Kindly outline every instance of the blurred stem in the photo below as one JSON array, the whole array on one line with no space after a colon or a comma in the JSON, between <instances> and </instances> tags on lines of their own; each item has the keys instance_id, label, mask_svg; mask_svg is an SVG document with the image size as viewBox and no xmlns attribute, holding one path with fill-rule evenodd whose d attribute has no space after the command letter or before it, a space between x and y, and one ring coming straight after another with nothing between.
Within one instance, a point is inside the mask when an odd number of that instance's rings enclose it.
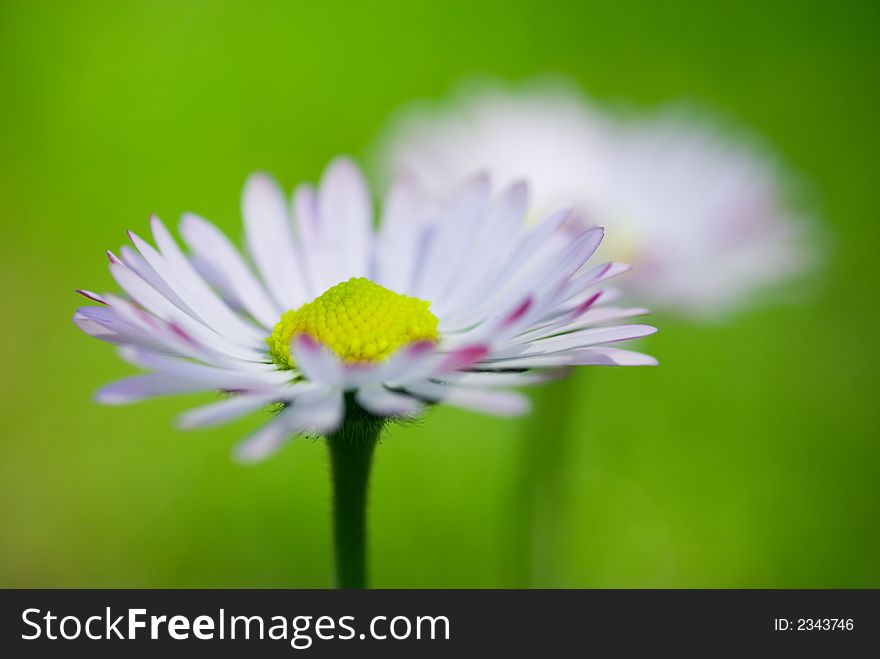
<instances>
[{"instance_id":1,"label":"blurred stem","mask_svg":"<svg viewBox=\"0 0 880 659\"><path fill-rule=\"evenodd\" d=\"M341 427L327 438L330 457L333 487L333 520L337 587L347 589L367 588L366 545L366 519L369 482L373 453L383 426L383 421L364 412L349 399L347 403L346 418Z\"/></svg>"},{"instance_id":2,"label":"blurred stem","mask_svg":"<svg viewBox=\"0 0 880 659\"><path fill-rule=\"evenodd\" d=\"M518 587L562 587L566 526L569 513L570 486L569 471L572 449L571 415L577 405L582 405L584 397L580 394L576 372L568 377L534 390L534 410L525 422L520 444L518 473L513 500L513 586Z\"/></svg>"}]
</instances>

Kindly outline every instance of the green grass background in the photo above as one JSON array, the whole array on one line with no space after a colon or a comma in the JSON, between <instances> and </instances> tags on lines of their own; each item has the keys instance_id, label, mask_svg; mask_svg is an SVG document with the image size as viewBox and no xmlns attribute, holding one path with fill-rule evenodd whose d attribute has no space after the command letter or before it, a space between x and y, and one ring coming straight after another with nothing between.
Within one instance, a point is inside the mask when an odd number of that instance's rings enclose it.
<instances>
[{"instance_id":1,"label":"green grass background","mask_svg":"<svg viewBox=\"0 0 880 659\"><path fill-rule=\"evenodd\" d=\"M121 245L128 227L145 234L150 211L173 223L184 209L199 212L239 236L238 193L247 174L257 168L273 171L286 187L317 176L329 158L344 151L362 159L390 112L409 99L442 97L460 78L486 74L515 82L546 73L566 74L600 99L649 107L680 99L697 100L761 134L811 187L810 209L826 221L825 263L810 297L739 315L728 325L694 326L655 316L663 331L646 344L664 363L659 369L593 370L576 381L586 400L572 420L571 503L563 555L552 568L559 584L581 587L880 587L880 528L877 271L878 217L878 10L872 2L464 2L4 2L0 3L0 277L3 309L0 327L0 586L326 586L331 584L327 464L323 444L298 440L265 464L246 468L229 461L230 447L260 419L187 435L170 428L175 413L205 397L161 400L122 409L94 405L89 396L101 384L131 372L109 347L80 334L69 320L79 301L73 288L112 289L103 250ZM519 449L525 424L440 408L416 427L394 429L379 449L371 514L374 585L386 587L483 587L512 585L510 533Z\"/></svg>"}]
</instances>

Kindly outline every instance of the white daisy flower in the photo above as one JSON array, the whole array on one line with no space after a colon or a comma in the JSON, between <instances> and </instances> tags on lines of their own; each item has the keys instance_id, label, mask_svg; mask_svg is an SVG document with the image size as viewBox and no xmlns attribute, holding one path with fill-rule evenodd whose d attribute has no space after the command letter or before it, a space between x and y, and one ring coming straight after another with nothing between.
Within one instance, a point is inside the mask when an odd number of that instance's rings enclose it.
<instances>
[{"instance_id":1,"label":"white daisy flower","mask_svg":"<svg viewBox=\"0 0 880 659\"><path fill-rule=\"evenodd\" d=\"M375 229L369 192L359 169L348 159L338 159L329 166L319 186L300 185L289 204L278 185L267 175L255 174L247 181L242 200L246 248L244 255L211 223L193 214L184 215L179 229L190 251L184 252L158 217L151 220L154 246L130 232L133 248L123 247L118 256L110 252L110 271L126 296L79 291L99 305L78 309L73 321L88 334L117 345L123 358L148 372L107 385L97 393L97 401L109 404L129 403L164 394L216 390L230 395L217 402L188 411L179 419L182 428L209 427L273 405L279 412L238 447L237 456L246 461L262 459L298 433L332 434L353 411L381 418L410 417L435 402L501 415L525 413L528 400L509 388L541 382L574 365L654 365L653 358L617 347L617 343L654 333L653 326L625 322L645 309L610 306L614 295L601 289L607 279L626 270L620 263L589 264L604 235L600 227L558 240L567 211L556 212L530 228L522 223L528 207L527 187L519 182L494 198L487 177L477 177L459 188L442 207L425 203L411 181L403 178L394 186Z\"/></svg>"},{"instance_id":2,"label":"white daisy flower","mask_svg":"<svg viewBox=\"0 0 880 659\"><path fill-rule=\"evenodd\" d=\"M412 106L393 120L380 147L379 170L396 177L404 171L415 175L435 198L443 198L457 181L478 171L487 171L499 185L518 179L528 180L538 210L570 203L581 226L604 225L609 234L599 256L631 263L635 270L622 286L628 300L692 317L713 318L750 302L754 293L805 268L812 260L803 242L805 223L784 206L782 177L766 154L688 115L671 113L633 120L620 120L600 112L576 92L560 87L539 86L514 92L496 88L463 94L445 106Z\"/></svg>"}]
</instances>

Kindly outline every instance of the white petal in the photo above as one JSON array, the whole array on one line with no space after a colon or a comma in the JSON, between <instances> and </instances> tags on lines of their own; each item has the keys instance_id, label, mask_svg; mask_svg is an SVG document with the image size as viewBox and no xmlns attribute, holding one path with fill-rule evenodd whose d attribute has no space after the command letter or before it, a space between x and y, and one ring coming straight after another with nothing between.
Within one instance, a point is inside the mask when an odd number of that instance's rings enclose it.
<instances>
[{"instance_id":1,"label":"white petal","mask_svg":"<svg viewBox=\"0 0 880 659\"><path fill-rule=\"evenodd\" d=\"M216 227L206 220L193 214L186 214L181 218L180 231L190 247L200 260L209 265L212 271L218 273L243 307L267 328L271 328L279 319L283 310L272 301L230 240Z\"/></svg>"},{"instance_id":2,"label":"white petal","mask_svg":"<svg viewBox=\"0 0 880 659\"><path fill-rule=\"evenodd\" d=\"M251 435L238 444L235 449L235 458L241 462L250 463L261 461L274 453L295 434L296 411L289 406L275 418L264 425Z\"/></svg>"},{"instance_id":3,"label":"white petal","mask_svg":"<svg viewBox=\"0 0 880 659\"><path fill-rule=\"evenodd\" d=\"M267 175L259 173L251 176L246 183L242 200L242 211L244 219L247 245L268 290L278 306L286 310L298 307L309 299L298 261L299 257L291 233L291 226L285 197L275 181Z\"/></svg>"},{"instance_id":4,"label":"white petal","mask_svg":"<svg viewBox=\"0 0 880 659\"><path fill-rule=\"evenodd\" d=\"M219 333L243 343L261 338L263 331L245 322L226 305L203 280L180 250L162 223L155 216L152 220L153 232L158 244L164 250L162 254L132 232L128 234L140 253L166 285L207 325Z\"/></svg>"},{"instance_id":5,"label":"white petal","mask_svg":"<svg viewBox=\"0 0 880 659\"><path fill-rule=\"evenodd\" d=\"M474 284L486 281L490 273L501 264L505 262L515 247L523 224L523 219L528 203L528 187L523 183L517 183L510 187L492 207L487 219L479 223L477 235L468 247L469 253L463 260L463 265L460 269L457 282L461 282L470 287Z\"/></svg>"},{"instance_id":6,"label":"white petal","mask_svg":"<svg viewBox=\"0 0 880 659\"><path fill-rule=\"evenodd\" d=\"M528 413L532 407L528 398L518 393L500 390L453 388L451 394L443 401L446 404L501 416L518 416Z\"/></svg>"},{"instance_id":7,"label":"white petal","mask_svg":"<svg viewBox=\"0 0 880 659\"><path fill-rule=\"evenodd\" d=\"M297 230L297 237L303 247L303 252L307 254L309 249L318 239L320 228L320 222L318 212L317 199L314 187L308 184L300 184L294 190L292 197L292 206L294 218L294 224Z\"/></svg>"},{"instance_id":8,"label":"white petal","mask_svg":"<svg viewBox=\"0 0 880 659\"><path fill-rule=\"evenodd\" d=\"M107 307L84 307L77 310L72 321L83 331L96 338L118 345L135 345L145 347L155 351L163 351L178 354L185 354L178 350L176 345L171 347L153 332L148 331L121 318L114 309Z\"/></svg>"},{"instance_id":9,"label":"white petal","mask_svg":"<svg viewBox=\"0 0 880 659\"><path fill-rule=\"evenodd\" d=\"M349 391L353 391L365 386L372 385L382 380L379 376L381 363L342 363L342 367L343 373L341 385L344 390Z\"/></svg>"},{"instance_id":10,"label":"white petal","mask_svg":"<svg viewBox=\"0 0 880 659\"><path fill-rule=\"evenodd\" d=\"M191 429L218 425L238 418L278 400L278 396L273 393L268 394L242 394L214 403L193 409L179 416L177 424L180 429Z\"/></svg>"},{"instance_id":11,"label":"white petal","mask_svg":"<svg viewBox=\"0 0 880 659\"><path fill-rule=\"evenodd\" d=\"M175 305L185 312L196 318L196 314L190 308L162 278L146 260L135 250L127 246L123 246L120 250L120 255L122 260L129 268L160 293Z\"/></svg>"},{"instance_id":12,"label":"white petal","mask_svg":"<svg viewBox=\"0 0 880 659\"><path fill-rule=\"evenodd\" d=\"M630 271L632 266L624 263L608 262L596 266L583 269L572 278L572 287L576 294L580 294L590 287Z\"/></svg>"},{"instance_id":13,"label":"white petal","mask_svg":"<svg viewBox=\"0 0 880 659\"><path fill-rule=\"evenodd\" d=\"M426 204L419 193L415 182L408 177L396 181L389 194L380 226L376 250L375 274L377 283L396 292L404 294L414 294L415 279L420 256L422 242L427 226L428 215Z\"/></svg>"},{"instance_id":14,"label":"white petal","mask_svg":"<svg viewBox=\"0 0 880 659\"><path fill-rule=\"evenodd\" d=\"M236 449L236 458L244 462L253 462L261 460L272 454L285 442L293 436L305 432L331 433L341 422L344 411L343 400L341 391L326 388L321 391L313 391L302 395L280 413L277 418L240 443Z\"/></svg>"},{"instance_id":15,"label":"white petal","mask_svg":"<svg viewBox=\"0 0 880 659\"><path fill-rule=\"evenodd\" d=\"M539 384L564 376L569 370L558 368L551 371L509 372L469 371L454 380L457 386L477 387L515 387Z\"/></svg>"},{"instance_id":16,"label":"white petal","mask_svg":"<svg viewBox=\"0 0 880 659\"><path fill-rule=\"evenodd\" d=\"M133 327L132 333L119 333L120 344L142 345L153 351L178 355L198 359L204 362L226 368L251 371L263 371L269 368L267 364L229 355L225 348L228 342L198 323L192 326L201 330L200 339L196 339L194 334L174 321L165 321L132 304L127 301L112 295L107 295L107 302L114 315L118 316L121 322ZM261 358L254 352L254 359Z\"/></svg>"},{"instance_id":17,"label":"white petal","mask_svg":"<svg viewBox=\"0 0 880 659\"><path fill-rule=\"evenodd\" d=\"M127 361L142 368L156 370L181 379L223 390L236 390L275 391L279 387L288 386L295 373L288 371L273 371L261 372L239 371L200 364L194 362L152 353L141 349L125 347L120 350L120 356Z\"/></svg>"},{"instance_id":18,"label":"white petal","mask_svg":"<svg viewBox=\"0 0 880 659\"><path fill-rule=\"evenodd\" d=\"M411 343L394 352L386 361L378 366L377 380L382 382L389 383L426 376L430 372L433 360L436 353L436 344L426 341Z\"/></svg>"},{"instance_id":19,"label":"white petal","mask_svg":"<svg viewBox=\"0 0 880 659\"><path fill-rule=\"evenodd\" d=\"M76 325L88 333L99 338L104 334L114 335L127 332L138 333L139 329L120 319L113 309L106 306L98 307L91 306L77 308L73 320Z\"/></svg>"},{"instance_id":20,"label":"white petal","mask_svg":"<svg viewBox=\"0 0 880 659\"><path fill-rule=\"evenodd\" d=\"M361 407L375 415L381 417L412 416L418 413L423 407L422 403L417 399L391 391L379 385L373 385L359 390L356 395L356 399Z\"/></svg>"},{"instance_id":21,"label":"white petal","mask_svg":"<svg viewBox=\"0 0 880 659\"><path fill-rule=\"evenodd\" d=\"M490 370L495 369L499 370L522 369L545 368L560 367L572 364L572 356L567 353L561 352L559 353L541 353L530 356L514 356L507 358L495 358L478 363L479 370Z\"/></svg>"},{"instance_id":22,"label":"white petal","mask_svg":"<svg viewBox=\"0 0 880 659\"><path fill-rule=\"evenodd\" d=\"M653 327L648 325L622 325L610 327L582 330L533 342L531 347L522 354L526 355L574 349L629 340L654 334L657 330Z\"/></svg>"},{"instance_id":23,"label":"white petal","mask_svg":"<svg viewBox=\"0 0 880 659\"><path fill-rule=\"evenodd\" d=\"M92 301L96 302L100 304L106 304L104 297L94 292L88 290L82 289L76 289L75 292L83 296Z\"/></svg>"},{"instance_id":24,"label":"white petal","mask_svg":"<svg viewBox=\"0 0 880 659\"><path fill-rule=\"evenodd\" d=\"M443 308L443 293L460 268L462 258L466 253L468 245L473 242L474 229L480 226L485 214L489 199L489 182L486 176L478 176L461 188L443 210L434 227L420 267L417 288L417 295L430 300L439 308Z\"/></svg>"},{"instance_id":25,"label":"white petal","mask_svg":"<svg viewBox=\"0 0 880 659\"><path fill-rule=\"evenodd\" d=\"M297 366L309 380L326 384L337 385L343 384L344 378L344 371L342 363L331 351L316 341L307 334L301 334L293 339L291 346L291 351Z\"/></svg>"},{"instance_id":26,"label":"white petal","mask_svg":"<svg viewBox=\"0 0 880 659\"><path fill-rule=\"evenodd\" d=\"M489 347L484 344L475 344L462 347L442 356L439 362L435 368L433 374L438 375L444 374L471 366L485 357L489 354Z\"/></svg>"},{"instance_id":27,"label":"white petal","mask_svg":"<svg viewBox=\"0 0 880 659\"><path fill-rule=\"evenodd\" d=\"M608 307L600 307L591 309L580 314L573 312L562 317L556 322L541 326L516 337L514 341L523 343L554 335L581 330L600 325L643 315L650 313L648 309L638 307L630 308Z\"/></svg>"},{"instance_id":28,"label":"white petal","mask_svg":"<svg viewBox=\"0 0 880 659\"><path fill-rule=\"evenodd\" d=\"M322 249L320 237L320 222L316 192L312 185L301 184L295 188L292 197L292 207L296 238L299 250L305 286L310 299L314 298L323 293L325 289L317 289L318 285L332 276L325 274L326 263L321 257L327 258Z\"/></svg>"},{"instance_id":29,"label":"white petal","mask_svg":"<svg viewBox=\"0 0 880 659\"><path fill-rule=\"evenodd\" d=\"M456 387L456 386L427 381L408 384L406 390L427 400L482 412L505 416L513 416L527 413L530 408L530 401L524 396L514 392L486 389Z\"/></svg>"},{"instance_id":30,"label":"white petal","mask_svg":"<svg viewBox=\"0 0 880 659\"><path fill-rule=\"evenodd\" d=\"M650 312L647 308L639 307L626 308L614 307L601 307L594 308L584 313L573 322L562 327L559 331L571 331L601 324L610 323L630 318L649 314Z\"/></svg>"},{"instance_id":31,"label":"white petal","mask_svg":"<svg viewBox=\"0 0 880 659\"><path fill-rule=\"evenodd\" d=\"M541 248L551 239L555 236L564 222L569 218L571 213L570 209L565 209L551 214L536 227L521 236L518 244L500 271L495 276L496 281L505 281L514 273L521 273L533 255L540 253Z\"/></svg>"},{"instance_id":32,"label":"white petal","mask_svg":"<svg viewBox=\"0 0 880 659\"><path fill-rule=\"evenodd\" d=\"M521 237L516 247L505 261L494 268L493 273L471 287L467 295L463 296L457 305L458 309L441 318L441 330L445 332L454 331L473 326L500 308L511 307L535 286L540 285L546 286L546 271L558 264L558 256L552 253L546 254L541 250L568 217L570 211L561 211L550 216L529 233ZM487 254L487 258L491 259L493 255Z\"/></svg>"},{"instance_id":33,"label":"white petal","mask_svg":"<svg viewBox=\"0 0 880 659\"><path fill-rule=\"evenodd\" d=\"M107 405L117 405L131 403L159 396L212 390L213 386L201 384L190 380L185 380L161 373L151 373L130 377L107 384L96 392L94 396L95 401Z\"/></svg>"},{"instance_id":34,"label":"white petal","mask_svg":"<svg viewBox=\"0 0 880 659\"><path fill-rule=\"evenodd\" d=\"M654 366L658 364L657 360L653 357L637 352L621 349L604 347L602 348L591 348L575 351L573 355L572 364L583 365L639 366Z\"/></svg>"},{"instance_id":35,"label":"white petal","mask_svg":"<svg viewBox=\"0 0 880 659\"><path fill-rule=\"evenodd\" d=\"M345 412L343 392L338 388L326 386L320 386L309 390L302 394L297 396L291 404L298 412L298 423L303 429L326 435L336 430L342 422Z\"/></svg>"},{"instance_id":36,"label":"white petal","mask_svg":"<svg viewBox=\"0 0 880 659\"><path fill-rule=\"evenodd\" d=\"M322 178L318 193L318 203L321 239L325 246L332 245L333 249L335 281L323 282L322 292L331 286L353 277L369 277L372 254L373 237L371 204L368 190L362 175L356 165L349 158L338 158L329 165Z\"/></svg>"},{"instance_id":37,"label":"white petal","mask_svg":"<svg viewBox=\"0 0 880 659\"><path fill-rule=\"evenodd\" d=\"M515 274L508 283L495 293L497 303L507 305L521 300L523 289L528 290L536 300L536 304L529 310L525 320L536 319L545 313L547 306L557 303L556 295L565 288L569 279L593 254L603 238L603 231L599 228L593 228L583 232L560 250L551 250L544 258L542 262L536 263L531 269L525 264L521 271Z\"/></svg>"},{"instance_id":38,"label":"white petal","mask_svg":"<svg viewBox=\"0 0 880 659\"><path fill-rule=\"evenodd\" d=\"M230 340L214 331L181 310L118 260L110 264L111 273L121 287L139 304L153 314L164 320L176 323L199 341L219 351L241 359L261 360L265 355L253 347L245 347Z\"/></svg>"},{"instance_id":39,"label":"white petal","mask_svg":"<svg viewBox=\"0 0 880 659\"><path fill-rule=\"evenodd\" d=\"M534 305L533 297L529 294L525 299L519 300L513 308L488 318L468 331L457 333L447 333L444 339L444 349L457 348L467 344L483 343L496 345L500 342L518 334L524 324L528 322L530 316L529 311Z\"/></svg>"}]
</instances>

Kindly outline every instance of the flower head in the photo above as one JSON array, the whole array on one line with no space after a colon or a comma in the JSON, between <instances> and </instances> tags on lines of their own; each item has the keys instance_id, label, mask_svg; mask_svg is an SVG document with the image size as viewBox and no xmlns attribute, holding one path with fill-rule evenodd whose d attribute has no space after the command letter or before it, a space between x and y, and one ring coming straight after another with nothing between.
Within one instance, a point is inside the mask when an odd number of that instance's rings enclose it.
<instances>
[{"instance_id":1,"label":"flower head","mask_svg":"<svg viewBox=\"0 0 880 659\"><path fill-rule=\"evenodd\" d=\"M562 203L574 205L574 218L580 226L604 225L609 231L599 256L631 263L635 270L622 286L629 300L694 317L714 317L745 304L753 293L804 268L811 260L802 240L804 222L784 206L782 178L766 154L744 142L730 138L701 119L681 113L665 113L647 118L619 119L599 111L576 92L559 87L540 86L519 91L493 89L464 94L446 106L406 110L392 124L383 145L379 168L394 176L406 171L416 176L433 196L442 199L460 178L485 170L500 184L522 178L529 181L537 209L546 209Z\"/></svg>"},{"instance_id":2,"label":"flower head","mask_svg":"<svg viewBox=\"0 0 880 659\"><path fill-rule=\"evenodd\" d=\"M184 413L179 423L186 428L218 424L271 405L281 411L238 447L238 456L248 461L263 458L297 433L332 433L344 420L347 398L364 411L379 418L413 416L428 404L441 403L498 414L517 414L527 411L527 399L509 388L541 382L582 364L631 365L654 364L653 358L611 345L655 332L653 326L619 323L646 310L610 306L613 295L599 286L627 268L617 263L588 264L604 235L601 228L588 228L573 238L561 232L568 212L556 212L531 228L523 224L528 204L526 185L517 183L495 198L485 177L477 177L463 186L442 206L426 202L409 179L398 180L385 205L380 226L374 229L369 193L359 170L347 158L331 163L317 189L305 184L295 190L291 209L276 182L261 173L249 178L242 198L247 250L244 256L216 226L192 214L184 215L179 229L191 252L185 253L158 217L151 220L155 247L131 232L132 247L110 255L110 271L127 296L80 292L101 305L79 308L73 321L88 334L120 346L123 358L149 372L110 384L97 392L98 401L110 404L128 403L160 395L194 391L226 391L228 398Z\"/></svg>"},{"instance_id":3,"label":"flower head","mask_svg":"<svg viewBox=\"0 0 880 659\"><path fill-rule=\"evenodd\" d=\"M311 302L285 313L267 340L273 361L281 367L295 368L290 353L290 344L293 337L306 334L327 346L342 360L349 363L367 363L383 361L400 348L417 341L434 342L438 339L438 319L429 310L429 302L393 292L363 277L357 277L336 285Z\"/></svg>"}]
</instances>

